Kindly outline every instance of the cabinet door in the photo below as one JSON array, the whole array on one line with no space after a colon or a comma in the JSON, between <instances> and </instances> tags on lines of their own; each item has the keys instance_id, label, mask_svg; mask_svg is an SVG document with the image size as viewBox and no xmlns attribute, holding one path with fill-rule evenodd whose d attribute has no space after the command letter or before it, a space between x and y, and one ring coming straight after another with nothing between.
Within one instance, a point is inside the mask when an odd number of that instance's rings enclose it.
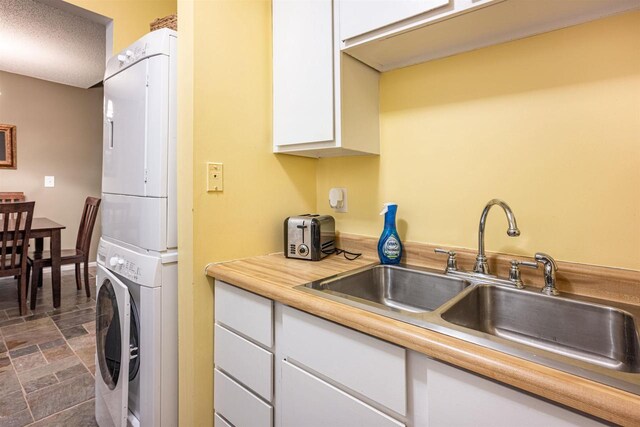
<instances>
[{"instance_id":1,"label":"cabinet door","mask_svg":"<svg viewBox=\"0 0 640 427\"><path fill-rule=\"evenodd\" d=\"M342 41L380 28L449 4L451 0L342 0L339 2L340 8L340 37Z\"/></svg>"},{"instance_id":2,"label":"cabinet door","mask_svg":"<svg viewBox=\"0 0 640 427\"><path fill-rule=\"evenodd\" d=\"M400 427L405 425L301 369L283 360L282 365L282 427L324 427L328 426L337 427L365 426L370 427Z\"/></svg>"},{"instance_id":3,"label":"cabinet door","mask_svg":"<svg viewBox=\"0 0 640 427\"><path fill-rule=\"evenodd\" d=\"M555 427L584 426L601 426L599 422L514 389L434 360L424 355L408 350L409 380L409 392L414 405L412 423L416 426L441 427L455 426L462 427L488 426L497 427L528 427L551 426Z\"/></svg>"},{"instance_id":4,"label":"cabinet door","mask_svg":"<svg viewBox=\"0 0 640 427\"><path fill-rule=\"evenodd\" d=\"M333 36L333 9L331 0L274 0L272 5L273 27L273 125L274 146L279 146L302 143L329 141L334 140L334 87Z\"/></svg>"}]
</instances>

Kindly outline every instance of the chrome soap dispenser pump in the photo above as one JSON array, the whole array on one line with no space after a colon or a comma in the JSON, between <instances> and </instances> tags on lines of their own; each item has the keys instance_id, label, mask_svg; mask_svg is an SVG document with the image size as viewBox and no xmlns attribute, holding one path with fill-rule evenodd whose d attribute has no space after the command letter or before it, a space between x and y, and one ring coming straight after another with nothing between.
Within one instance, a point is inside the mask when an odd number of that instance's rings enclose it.
<instances>
[{"instance_id":1,"label":"chrome soap dispenser pump","mask_svg":"<svg viewBox=\"0 0 640 427\"><path fill-rule=\"evenodd\" d=\"M402 256L402 244L396 228L396 221L397 203L385 203L383 209L380 214L385 216L383 231L378 242L378 253L381 264L399 264Z\"/></svg>"}]
</instances>

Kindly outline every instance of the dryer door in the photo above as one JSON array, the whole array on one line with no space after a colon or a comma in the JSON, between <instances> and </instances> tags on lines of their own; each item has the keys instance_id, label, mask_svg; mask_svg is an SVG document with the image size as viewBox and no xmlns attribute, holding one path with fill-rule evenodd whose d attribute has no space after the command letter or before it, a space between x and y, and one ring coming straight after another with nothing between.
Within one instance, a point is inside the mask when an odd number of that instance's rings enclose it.
<instances>
[{"instance_id":1,"label":"dryer door","mask_svg":"<svg viewBox=\"0 0 640 427\"><path fill-rule=\"evenodd\" d=\"M164 55L158 55L143 60L108 78L104 83L103 167L102 190L105 193L150 197L167 197L168 128L169 112L169 58Z\"/></svg>"},{"instance_id":2,"label":"dryer door","mask_svg":"<svg viewBox=\"0 0 640 427\"><path fill-rule=\"evenodd\" d=\"M131 356L136 357L138 349L130 349L130 296L128 288L115 276L101 266L98 266L98 286L96 304L96 356L97 360L96 369L96 420L101 427L127 427L128 405L129 363Z\"/></svg>"}]
</instances>

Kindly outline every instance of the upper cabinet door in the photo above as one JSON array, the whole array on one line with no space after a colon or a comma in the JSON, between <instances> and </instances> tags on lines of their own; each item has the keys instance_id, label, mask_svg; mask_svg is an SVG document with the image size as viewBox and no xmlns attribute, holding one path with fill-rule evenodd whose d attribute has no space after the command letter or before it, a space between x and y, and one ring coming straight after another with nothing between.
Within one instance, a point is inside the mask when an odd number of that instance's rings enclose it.
<instances>
[{"instance_id":1,"label":"upper cabinet door","mask_svg":"<svg viewBox=\"0 0 640 427\"><path fill-rule=\"evenodd\" d=\"M368 32L432 10L449 4L450 0L340 0L340 37L342 41Z\"/></svg>"},{"instance_id":2,"label":"upper cabinet door","mask_svg":"<svg viewBox=\"0 0 640 427\"><path fill-rule=\"evenodd\" d=\"M279 146L309 142L332 141L335 136L334 111L333 10L331 0L273 0L273 106L273 126L274 145Z\"/></svg>"}]
</instances>

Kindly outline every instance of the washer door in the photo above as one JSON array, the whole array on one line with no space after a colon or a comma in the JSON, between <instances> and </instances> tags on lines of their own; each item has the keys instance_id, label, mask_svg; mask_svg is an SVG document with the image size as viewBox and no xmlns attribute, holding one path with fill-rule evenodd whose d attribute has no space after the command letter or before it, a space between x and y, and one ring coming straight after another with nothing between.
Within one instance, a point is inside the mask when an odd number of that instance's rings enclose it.
<instances>
[{"instance_id":1,"label":"washer door","mask_svg":"<svg viewBox=\"0 0 640 427\"><path fill-rule=\"evenodd\" d=\"M127 427L128 403L129 363L133 350L136 355L138 350L130 349L130 297L128 288L115 276L99 265L96 305L96 420L101 427Z\"/></svg>"}]
</instances>

